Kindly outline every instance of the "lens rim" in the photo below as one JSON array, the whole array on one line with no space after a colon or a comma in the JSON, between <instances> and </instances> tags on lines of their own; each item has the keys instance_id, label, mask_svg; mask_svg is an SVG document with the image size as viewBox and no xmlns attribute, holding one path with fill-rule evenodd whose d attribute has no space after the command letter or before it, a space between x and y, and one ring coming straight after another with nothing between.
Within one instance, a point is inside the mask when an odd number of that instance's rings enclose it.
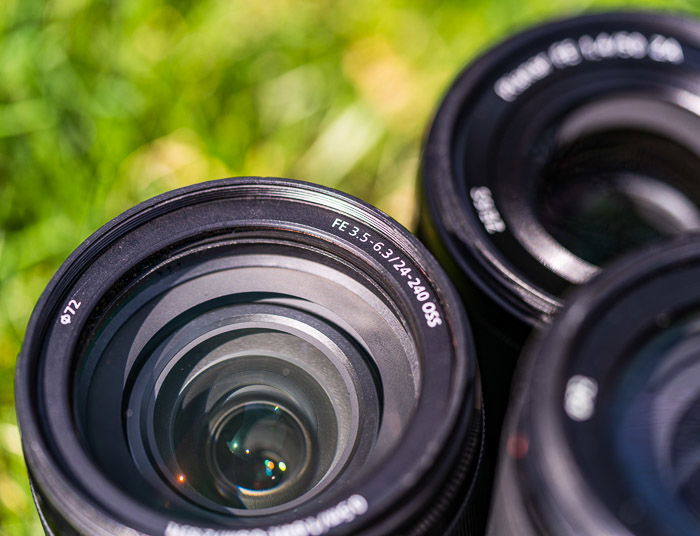
<instances>
[{"instance_id":1,"label":"lens rim","mask_svg":"<svg viewBox=\"0 0 700 536\"><path fill-rule=\"evenodd\" d=\"M512 503L510 531L530 526L528 534L552 531L565 536L580 534L616 534L631 535L637 533L616 517L616 512L632 494L625 484L610 476L618 473L613 456L599 461L599 470L605 475L607 499L603 502L589 473L590 468L581 452L581 437L586 435L600 440L607 435L609 411L597 411L596 401L611 392L611 378L619 378L632 352L675 318L700 305L700 287L687 284L700 278L700 234L696 233L649 247L619 260L572 294L555 322L531 344L523 360L506 426L501 450L499 484L500 504L493 512L507 509L506 502ZM666 535L697 532L700 521L686 516L652 517L642 524L649 533ZM578 414L568 403L572 382L590 381L595 386L591 414ZM513 441L524 441L528 444L525 453L514 452ZM610 493L618 498L618 504L612 504ZM500 527L501 533L510 534L506 529ZM498 525L494 515L491 524Z\"/></svg>"},{"instance_id":2,"label":"lens rim","mask_svg":"<svg viewBox=\"0 0 700 536\"><path fill-rule=\"evenodd\" d=\"M540 326L549 323L562 306L562 299L571 284L579 284L596 273L597 267L581 262L549 235L537 221L531 200L537 168L546 161L550 125L594 99L624 91L635 93L642 89L658 98L697 113L697 108L690 110L687 96L694 102L700 90L700 22L689 17L666 12L616 11L591 14L550 22L522 32L489 50L466 68L451 85L435 115L424 145L421 166L423 209L421 213L421 230L433 251L443 251L468 279L502 308L527 325ZM642 59L608 59L557 68L541 79L534 79L525 91L509 101L498 96L493 88L499 79L554 44L588 35L606 33L639 32L650 40L657 34L669 36L680 42L685 53L685 64L660 63L646 57ZM488 210L479 211L470 196L477 195L485 187L491 198ZM481 219L492 216L494 208L503 225L502 230L489 233Z\"/></svg>"},{"instance_id":3,"label":"lens rim","mask_svg":"<svg viewBox=\"0 0 700 536\"><path fill-rule=\"evenodd\" d=\"M78 532L99 535L165 534L172 519L149 510L120 493L89 461L82 469L81 484L93 483L87 490L75 484L76 475L69 474L51 444L67 431L51 429L52 419L69 420L70 360L95 301L121 279L128 265L191 235L221 228L280 226L280 221L260 220L260 214L273 214L296 232L311 234L352 258L359 259L394 282L393 286L405 293L397 298L411 305L410 322L422 355L432 357L423 367L442 369L442 374L424 370L423 390L411 427L391 459L351 497L327 498L346 509L353 504L357 511L350 510L347 521L331 528L331 534L391 533L417 515L429 516L429 511L436 508L435 497L448 480L469 439L473 444L467 458L469 462L461 489L471 489L481 443L467 436L480 427L481 411L478 375L467 321L450 282L432 257L414 237L386 215L359 200L327 188L288 179L245 177L198 184L158 196L122 214L86 240L59 269L40 299L31 318L17 368L16 403L27 464L40 499ZM394 246L408 266L423 279L443 317L443 325L431 330L404 277L374 251L371 246L349 236L353 227ZM63 326L58 319L72 298L82 303L81 314L72 316L71 323ZM332 226L336 218L349 223L342 232ZM62 401L61 406L42 406L51 397ZM405 460L413 460L413 470L406 472ZM318 513L334 504L319 505ZM47 353L49 340L56 353ZM201 527L223 528L202 522ZM442 397L444 404L430 403ZM426 446L426 430L430 430L429 442ZM180 226L172 225L177 215ZM247 522L246 529L257 527ZM256 525L262 530L264 521Z\"/></svg>"}]
</instances>

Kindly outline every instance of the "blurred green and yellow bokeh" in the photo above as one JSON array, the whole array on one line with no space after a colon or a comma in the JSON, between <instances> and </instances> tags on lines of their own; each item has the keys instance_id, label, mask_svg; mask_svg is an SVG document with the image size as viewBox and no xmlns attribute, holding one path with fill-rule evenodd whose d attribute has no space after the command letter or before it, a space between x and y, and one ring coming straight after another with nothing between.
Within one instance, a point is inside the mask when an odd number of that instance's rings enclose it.
<instances>
[{"instance_id":1,"label":"blurred green and yellow bokeh","mask_svg":"<svg viewBox=\"0 0 700 536\"><path fill-rule=\"evenodd\" d=\"M345 190L375 204L408 226L413 222L415 179L422 136L440 97L454 75L475 54L514 31L541 20L587 10L619 6L658 7L700 14L700 1L647 1L630 3L571 0L454 0L432 1L406 0L117 0L0 0L0 536L41 535L28 487L13 404L13 371L30 311L46 283L65 257L96 228L127 208L160 192L207 179L236 175L274 175L308 179Z\"/></svg>"}]
</instances>

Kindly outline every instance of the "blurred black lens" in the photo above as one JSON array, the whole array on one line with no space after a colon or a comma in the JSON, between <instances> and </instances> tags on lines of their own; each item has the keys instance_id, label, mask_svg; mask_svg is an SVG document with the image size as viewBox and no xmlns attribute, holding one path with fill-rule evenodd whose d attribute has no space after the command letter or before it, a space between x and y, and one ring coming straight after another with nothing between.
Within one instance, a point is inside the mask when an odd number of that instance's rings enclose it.
<instances>
[{"instance_id":1,"label":"blurred black lens","mask_svg":"<svg viewBox=\"0 0 700 536\"><path fill-rule=\"evenodd\" d=\"M561 306L564 291L587 280L605 263L623 253L650 242L700 228L700 141L700 24L695 20L663 13L641 12L612 12L565 19L536 27L513 37L485 53L460 74L443 99L426 141L421 169L423 202L420 225L422 236L470 297L476 311L495 310L484 323L519 347L527 327L547 324Z\"/></svg>"},{"instance_id":2,"label":"blurred black lens","mask_svg":"<svg viewBox=\"0 0 700 536\"><path fill-rule=\"evenodd\" d=\"M589 280L604 265L620 255L656 241L700 229L700 22L666 13L639 12L613 12L575 17L545 24L512 37L483 54L459 75L442 100L426 140L421 166L422 203L419 234L448 271L463 297L473 323L486 404L490 412L489 442L498 445L499 422L505 412L512 374L520 352L532 327L546 326L560 309L566 290Z\"/></svg>"},{"instance_id":3,"label":"blurred black lens","mask_svg":"<svg viewBox=\"0 0 700 536\"><path fill-rule=\"evenodd\" d=\"M700 300L700 238L696 235L650 247L619 261L573 295L558 319L535 343L524 358L504 436L490 534L495 536L555 534L564 536L586 534L618 534L666 536L700 532L700 446L697 440L700 429Z\"/></svg>"},{"instance_id":4,"label":"blurred black lens","mask_svg":"<svg viewBox=\"0 0 700 536\"><path fill-rule=\"evenodd\" d=\"M17 405L28 467L47 534L187 536L310 534L471 534L485 524L486 512L476 488L483 419L478 376L468 325L449 281L421 244L396 222L354 198L318 186L283 179L243 178L205 183L165 194L130 210L97 232L70 257L47 288L32 317L17 371Z\"/></svg>"}]
</instances>

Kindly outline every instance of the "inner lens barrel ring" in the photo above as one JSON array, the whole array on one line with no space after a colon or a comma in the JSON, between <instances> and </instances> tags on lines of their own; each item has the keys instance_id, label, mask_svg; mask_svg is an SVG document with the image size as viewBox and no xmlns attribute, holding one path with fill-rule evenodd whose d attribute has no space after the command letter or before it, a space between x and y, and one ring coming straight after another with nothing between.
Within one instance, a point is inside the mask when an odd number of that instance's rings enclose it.
<instances>
[{"instance_id":1,"label":"inner lens barrel ring","mask_svg":"<svg viewBox=\"0 0 700 536\"><path fill-rule=\"evenodd\" d=\"M619 255L657 240L698 229L700 224L700 190L695 179L700 173L700 148L689 134L700 127L698 97L676 87L678 81L668 76L666 88L652 68L646 72L639 69L622 80L612 79L605 88L583 95L576 93L557 97L558 87L543 88L528 105L513 113L498 161L497 174L501 177L494 186L506 222L518 242L532 258L539 259L561 282L557 285L549 285L549 291L560 293L569 285L585 283L600 267ZM604 72L578 76L580 85L594 86L596 78ZM600 116L611 106L618 106L618 113ZM542 108L536 119L532 117L534 108ZM507 195L507 189L514 189L517 195ZM586 123L580 117L589 112Z\"/></svg>"},{"instance_id":2,"label":"inner lens barrel ring","mask_svg":"<svg viewBox=\"0 0 700 536\"><path fill-rule=\"evenodd\" d=\"M647 449L632 452L628 463L623 468L627 481L636 484L641 500L654 502L659 500L658 493L649 493L648 478L634 466L635 461L656 472L660 488L700 520L700 487L697 480L700 459L697 448L698 416L700 412L700 392L699 388L700 366L697 361L697 354L700 343L698 310L692 310L685 314L678 310L668 325L659 330L653 330L628 351L634 359L616 382L625 385L625 389L616 389L614 394L608 397L618 419L617 452L630 453L631 449L625 442L625 436L643 435ZM647 410L644 417L639 415L642 410Z\"/></svg>"},{"instance_id":3,"label":"inner lens barrel ring","mask_svg":"<svg viewBox=\"0 0 700 536\"><path fill-rule=\"evenodd\" d=\"M171 459L179 451L194 453L200 451L197 434L188 429L182 437L184 449L177 448L178 400L187 395L192 380L210 365L221 365L222 373L206 375L205 392L215 401L248 385L264 385L272 376L271 361L288 361L290 369L310 378L296 384L281 373L271 386L279 388L298 406L305 406L307 415L315 415L325 406L327 432L338 439L337 450L321 449L318 474L312 475L313 490L301 490L319 494L329 484L343 484L336 478L341 471L356 475L370 451L379 456L393 444L397 428L409 420L420 379L408 372L416 351L401 336L400 320L363 285L355 283L345 275L311 261L287 256L296 246L277 241L285 255L253 254L233 244L196 250L183 257L165 280L144 278L102 328L84 359L91 374L77 377L85 392L77 398L78 408L85 408L85 435L107 472L115 446L98 431L106 418L109 400L104 396L115 370L134 379L134 390L126 411L130 437L129 448L141 474L158 488L151 459L159 460L161 481L205 507L224 513L259 516L292 511L296 504L308 503L313 495L289 496L281 503L250 498L228 503L232 493L216 493L215 475L189 463L193 476ZM363 324L382 327L383 337L362 350L367 333L359 329L352 338L326 319L339 319L338 311L350 312ZM332 282L335 289L324 297L315 293L319 281ZM112 477L127 487L132 486L133 475L112 472ZM380 426L382 410L392 412L393 426ZM390 364L406 373L394 377L381 370ZM324 386L315 400L308 400L312 386ZM138 438L151 436L143 452ZM110 417L116 427L120 416L114 411ZM379 385L373 377L381 373L384 381ZM322 429L323 419L310 418ZM380 397L390 399L383 409ZM287 335L282 345L274 339ZM129 355L124 355L125 344L129 344ZM378 356L370 363L366 355ZM216 294L213 304L207 298ZM203 420L208 411L200 410Z\"/></svg>"},{"instance_id":4,"label":"inner lens barrel ring","mask_svg":"<svg viewBox=\"0 0 700 536\"><path fill-rule=\"evenodd\" d=\"M331 482L344 467L352 452L367 452L366 446L354 445L357 440L372 443L367 438L376 435L380 423L372 416L379 413L381 405L381 387L375 384L373 372L368 368L369 358L361 355L352 340L342 345L342 334L318 318L287 306L274 305L273 297L266 297L261 304L220 307L196 317L197 327L188 322L178 330L183 336L171 335L167 344L153 350L154 361L147 374L141 367L130 398L129 408L144 408L143 418L130 420L131 437L141 438L140 429L146 428L150 445L139 455L147 472L150 459L158 459L161 467L171 466L161 472L168 483L175 486L179 492L186 492L192 479L176 462L175 447L172 440L184 399L200 396L199 390L209 394L208 407L227 402L247 390L251 396L261 389L275 389L275 405L297 409L289 416L313 424L312 429L301 427L306 435L315 429L313 442L328 446L314 482L314 494L323 491L323 482ZM251 499L257 506L246 515L264 515L273 511L263 510L264 499ZM286 509L307 501L310 497L305 493L294 502L286 501ZM224 387L215 392L218 377L229 378ZM206 506L217 509L215 504L198 497ZM237 515L245 515L246 511L236 507L231 505ZM220 489L220 495L230 496L231 490ZM202 410L198 418L205 419L209 410ZM183 347L177 355L169 348ZM269 396L257 402L271 403ZM360 407L366 417L360 422ZM334 396L332 401L323 386ZM197 416L191 416L190 421L197 422ZM161 430L157 437L152 430ZM355 463L362 464L361 455ZM289 381L296 378L298 384Z\"/></svg>"}]
</instances>

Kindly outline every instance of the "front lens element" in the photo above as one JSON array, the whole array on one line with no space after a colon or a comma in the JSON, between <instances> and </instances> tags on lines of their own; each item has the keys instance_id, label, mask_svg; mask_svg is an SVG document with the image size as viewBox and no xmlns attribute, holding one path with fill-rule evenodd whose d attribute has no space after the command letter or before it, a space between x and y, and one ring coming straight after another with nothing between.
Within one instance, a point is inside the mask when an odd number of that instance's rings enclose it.
<instances>
[{"instance_id":1,"label":"front lens element","mask_svg":"<svg viewBox=\"0 0 700 536\"><path fill-rule=\"evenodd\" d=\"M543 171L536 197L536 214L546 231L566 248L580 258L596 266L600 266L623 254L660 239L700 229L700 183L696 179L700 174L700 157L694 152L672 140L651 132L627 130L590 133L563 146L557 150Z\"/></svg>"},{"instance_id":2,"label":"front lens element","mask_svg":"<svg viewBox=\"0 0 700 536\"><path fill-rule=\"evenodd\" d=\"M305 473L304 469L309 466L309 457L314 454L308 435L304 433L304 427L286 408L274 403L253 402L234 410L213 433L207 453L213 461L214 471L221 478L220 485L236 489L240 495L260 493L267 493L283 484L297 479Z\"/></svg>"},{"instance_id":3,"label":"front lens element","mask_svg":"<svg viewBox=\"0 0 700 536\"><path fill-rule=\"evenodd\" d=\"M326 478L332 467L340 468L352 449L359 430L354 424L352 393L356 387L344 385L342 375L332 369L332 362L317 348L296 335L267 329L235 329L236 323L231 318L232 329L224 334L207 333L177 359L177 364L166 368L155 385L138 383L132 399L132 406L141 405L145 424L153 430L154 444L141 446L142 435L132 426L135 452L141 448L160 462L162 477L179 492L205 507L217 505L238 510L251 510L280 507L307 494ZM327 370L318 380L301 368L302 362L308 367L325 366ZM151 416L149 400L141 397L144 389L158 392ZM339 394L333 404L326 391L331 388L348 392L345 396ZM344 433L342 446L338 444L338 425L353 433ZM260 307L267 315L278 308ZM377 397L375 393L366 395L369 402ZM364 432L374 435L378 431L366 428ZM369 383L367 389L377 389Z\"/></svg>"},{"instance_id":4,"label":"front lens element","mask_svg":"<svg viewBox=\"0 0 700 536\"><path fill-rule=\"evenodd\" d=\"M304 311L305 302L269 293L239 296L240 302L222 306L221 302L199 304L196 313L181 314L179 323L159 335L164 340L143 357L145 367L136 374L129 405L132 416L128 421L130 449L144 473L151 473L152 460L156 460L159 477L177 492L199 506L243 516L269 514L291 509L323 491L351 466L361 471L379 441L383 450L397 440L394 432L378 430L384 386L375 381L374 365L358 340L332 321L332 311L316 308L317 317ZM169 295L187 297L186 287L169 287ZM126 335L135 325L127 320L120 331ZM135 305L144 299L138 292L130 299ZM104 359L99 354L89 359Z\"/></svg>"}]
</instances>

